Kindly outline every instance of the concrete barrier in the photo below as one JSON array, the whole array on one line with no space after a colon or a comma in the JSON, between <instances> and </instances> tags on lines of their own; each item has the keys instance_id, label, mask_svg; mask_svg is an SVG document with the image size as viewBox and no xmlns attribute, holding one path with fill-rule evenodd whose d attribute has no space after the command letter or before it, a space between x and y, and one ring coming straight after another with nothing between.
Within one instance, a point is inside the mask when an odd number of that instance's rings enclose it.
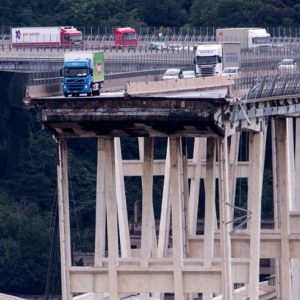
<instances>
[{"instance_id":1,"label":"concrete barrier","mask_svg":"<svg viewBox=\"0 0 300 300\"><path fill-rule=\"evenodd\" d=\"M101 92L110 92L117 91L125 89L126 84L134 82L141 82L156 81L161 79L161 75L149 75L145 76L142 76L130 78L124 78L105 80L101 88ZM52 83L54 84L36 85L28 85L26 88L25 99L28 98L51 97L52 96L60 96L63 94L62 89L62 85L59 83Z\"/></svg>"},{"instance_id":2,"label":"concrete barrier","mask_svg":"<svg viewBox=\"0 0 300 300\"><path fill-rule=\"evenodd\" d=\"M151 94L155 93L191 91L215 89L220 88L229 87L234 84L234 78L227 76L211 76L209 77L203 77L187 79L180 79L161 81L132 82L128 82L126 85L125 91L128 95L133 96L137 96Z\"/></svg>"},{"instance_id":3,"label":"concrete barrier","mask_svg":"<svg viewBox=\"0 0 300 300\"><path fill-rule=\"evenodd\" d=\"M62 87L60 83L55 83L57 84L38 85L36 85L30 86L30 85L26 87L25 99L28 98L32 98L45 97L62 95Z\"/></svg>"}]
</instances>

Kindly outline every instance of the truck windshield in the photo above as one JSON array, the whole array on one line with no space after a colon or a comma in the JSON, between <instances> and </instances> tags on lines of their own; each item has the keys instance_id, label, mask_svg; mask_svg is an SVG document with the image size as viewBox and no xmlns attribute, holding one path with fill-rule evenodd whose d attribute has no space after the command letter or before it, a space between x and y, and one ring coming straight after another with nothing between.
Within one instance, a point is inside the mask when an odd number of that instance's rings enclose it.
<instances>
[{"instance_id":1,"label":"truck windshield","mask_svg":"<svg viewBox=\"0 0 300 300\"><path fill-rule=\"evenodd\" d=\"M74 42L82 41L82 35L80 35L72 36L71 34L70 39L73 43Z\"/></svg>"},{"instance_id":2,"label":"truck windshield","mask_svg":"<svg viewBox=\"0 0 300 300\"><path fill-rule=\"evenodd\" d=\"M196 56L196 64L199 65L216 64L218 61L218 56Z\"/></svg>"},{"instance_id":3,"label":"truck windshield","mask_svg":"<svg viewBox=\"0 0 300 300\"><path fill-rule=\"evenodd\" d=\"M68 77L80 77L87 76L88 72L88 69L86 68L64 68L63 71L63 76Z\"/></svg>"},{"instance_id":4,"label":"truck windshield","mask_svg":"<svg viewBox=\"0 0 300 300\"><path fill-rule=\"evenodd\" d=\"M132 32L130 33L123 33L123 40L128 41L135 40L137 39L136 35L137 34Z\"/></svg>"},{"instance_id":5,"label":"truck windshield","mask_svg":"<svg viewBox=\"0 0 300 300\"><path fill-rule=\"evenodd\" d=\"M269 44L271 41L270 36L265 36L267 37L254 37L252 40L253 44Z\"/></svg>"}]
</instances>

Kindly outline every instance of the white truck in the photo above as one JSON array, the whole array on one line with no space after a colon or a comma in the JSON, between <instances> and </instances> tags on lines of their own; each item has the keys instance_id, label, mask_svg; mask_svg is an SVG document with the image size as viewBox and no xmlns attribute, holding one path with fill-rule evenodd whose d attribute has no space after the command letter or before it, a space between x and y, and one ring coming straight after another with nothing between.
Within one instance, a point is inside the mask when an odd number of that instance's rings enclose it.
<instances>
[{"instance_id":1,"label":"white truck","mask_svg":"<svg viewBox=\"0 0 300 300\"><path fill-rule=\"evenodd\" d=\"M57 27L25 27L11 28L11 41L12 47L25 47L42 47L51 48L55 47L60 48L73 48L82 49L83 45L82 32L77 30L74 26L59 26Z\"/></svg>"},{"instance_id":2,"label":"white truck","mask_svg":"<svg viewBox=\"0 0 300 300\"><path fill-rule=\"evenodd\" d=\"M241 48L253 48L271 46L271 38L269 33L263 28L221 28L216 30L216 40L218 43L231 42L238 42L241 44Z\"/></svg>"},{"instance_id":3,"label":"white truck","mask_svg":"<svg viewBox=\"0 0 300 300\"><path fill-rule=\"evenodd\" d=\"M240 43L232 42L234 43L226 43L204 44L199 44L196 49L194 61L195 67L196 76L200 76L204 77L209 76L220 75L224 67L238 67L240 62Z\"/></svg>"}]
</instances>

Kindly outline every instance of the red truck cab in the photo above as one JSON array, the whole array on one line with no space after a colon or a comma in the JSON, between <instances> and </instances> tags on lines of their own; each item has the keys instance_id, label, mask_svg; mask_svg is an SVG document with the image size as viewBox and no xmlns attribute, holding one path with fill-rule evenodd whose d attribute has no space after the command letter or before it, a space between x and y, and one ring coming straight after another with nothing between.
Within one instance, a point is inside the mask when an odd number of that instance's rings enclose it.
<instances>
[{"instance_id":1,"label":"red truck cab","mask_svg":"<svg viewBox=\"0 0 300 300\"><path fill-rule=\"evenodd\" d=\"M60 31L61 37L61 46L67 48L82 48L83 44L82 36L82 32L77 30L75 27L71 26L63 26L65 27L61 27L61 33Z\"/></svg>"},{"instance_id":2,"label":"red truck cab","mask_svg":"<svg viewBox=\"0 0 300 300\"><path fill-rule=\"evenodd\" d=\"M114 33L115 46L120 48L123 47L136 47L138 46L138 42L137 35L135 29L129 27L126 27L122 28L115 28Z\"/></svg>"}]
</instances>

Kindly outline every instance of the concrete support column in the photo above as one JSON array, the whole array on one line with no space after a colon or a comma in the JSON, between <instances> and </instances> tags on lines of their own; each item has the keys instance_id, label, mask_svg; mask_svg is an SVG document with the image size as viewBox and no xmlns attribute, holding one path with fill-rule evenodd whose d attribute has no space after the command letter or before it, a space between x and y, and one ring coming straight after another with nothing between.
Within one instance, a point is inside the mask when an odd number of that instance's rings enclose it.
<instances>
[{"instance_id":1,"label":"concrete support column","mask_svg":"<svg viewBox=\"0 0 300 300\"><path fill-rule=\"evenodd\" d=\"M189 195L188 176L187 172L188 166L187 140L186 136L181 138L180 149L180 155L179 159L180 163L180 182L182 202L182 209L183 213L182 215L183 221L182 219L183 233L183 255L184 257L188 256L189 250L188 238L189 228Z\"/></svg>"},{"instance_id":2,"label":"concrete support column","mask_svg":"<svg viewBox=\"0 0 300 300\"><path fill-rule=\"evenodd\" d=\"M292 196L291 211L298 212L300 211L300 186L295 180L299 178L300 174L300 135L299 137L300 131L300 121L298 118L294 121L296 122L295 131L295 135L294 132L293 119L287 119L288 132L287 136L289 141L288 146L289 144L289 150L288 152L291 159L290 175L292 182ZM291 259L292 277L292 299L290 300L295 300L300 299L300 259Z\"/></svg>"},{"instance_id":3,"label":"concrete support column","mask_svg":"<svg viewBox=\"0 0 300 300\"><path fill-rule=\"evenodd\" d=\"M230 204L235 205L236 186L237 172L238 156L239 152L240 138L241 132L236 132L231 136L231 140L229 154L229 185L230 191L229 189L229 194ZM235 209L231 208L231 219L233 219L233 214L234 210ZM231 229L233 224L234 223L230 223Z\"/></svg>"},{"instance_id":4,"label":"concrete support column","mask_svg":"<svg viewBox=\"0 0 300 300\"><path fill-rule=\"evenodd\" d=\"M125 189L124 176L122 158L120 138L114 138L115 154L115 166L116 178L115 176L116 184L116 194L118 214L118 219L120 239L121 257L126 258L131 256L131 252L130 239L128 223L127 207Z\"/></svg>"},{"instance_id":5,"label":"concrete support column","mask_svg":"<svg viewBox=\"0 0 300 300\"><path fill-rule=\"evenodd\" d=\"M203 174L201 174L202 166L202 159L204 155L206 148L206 138L194 138L194 144L193 161L195 164L195 169L194 176L191 180L190 192L189 201L189 234L194 235L196 234L198 216L199 196L200 187L200 183L201 175L203 178Z\"/></svg>"},{"instance_id":6,"label":"concrete support column","mask_svg":"<svg viewBox=\"0 0 300 300\"><path fill-rule=\"evenodd\" d=\"M278 185L278 158L276 144L276 128L275 119L272 119L271 123L271 127L272 159L272 166L273 188L273 200L274 222L274 229L279 229L279 214L278 193L277 187ZM276 299L280 299L281 292L280 263L280 259L275 259L275 265L276 287Z\"/></svg>"},{"instance_id":7,"label":"concrete support column","mask_svg":"<svg viewBox=\"0 0 300 300\"><path fill-rule=\"evenodd\" d=\"M249 134L249 150L250 148L249 164L248 197L248 203L251 213L251 218L249 223L250 243L250 257L249 280L248 296L250 300L255 300L259 299L259 277L260 255L260 243L261 221L261 203L262 189L264 165L264 156L265 144L264 132L255 133L251 132Z\"/></svg>"},{"instance_id":8,"label":"concrete support column","mask_svg":"<svg viewBox=\"0 0 300 300\"><path fill-rule=\"evenodd\" d=\"M138 138L140 160L144 162L143 165L142 187L143 191L143 196L144 194L145 184L148 185L147 184L144 179L148 180L149 176L148 172L152 171L151 172L151 185L153 188L153 174L154 152L154 138ZM151 249L152 256L156 257L157 255L157 244L156 227L154 214L153 199L153 191L151 191L151 203L152 203L149 207L149 220L146 222L149 222L150 235L149 238ZM143 177L145 172L147 171L147 176ZM145 157L147 151L147 159L146 161ZM149 167L150 165L151 169L150 171Z\"/></svg>"},{"instance_id":9,"label":"concrete support column","mask_svg":"<svg viewBox=\"0 0 300 300\"><path fill-rule=\"evenodd\" d=\"M168 141L165 164L165 172L164 177L163 192L161 210L159 233L158 245L157 258L161 258L166 256L169 243L170 221L171 210L170 191L170 144L168 139Z\"/></svg>"},{"instance_id":10,"label":"concrete support column","mask_svg":"<svg viewBox=\"0 0 300 300\"><path fill-rule=\"evenodd\" d=\"M150 219L154 216L151 212L153 212L153 138L144 138L144 152L143 175L143 180L142 207L142 224L141 247L141 264L148 267L149 259L151 257L152 235L154 222Z\"/></svg>"},{"instance_id":11,"label":"concrete support column","mask_svg":"<svg viewBox=\"0 0 300 300\"><path fill-rule=\"evenodd\" d=\"M207 142L207 150L206 169L205 192L205 213L204 236L204 267L211 267L214 254L214 239L215 223L216 223L215 219L216 215L215 210L216 184L215 186L216 178L216 145L215 138L208 137ZM203 294L202 300L209 300L213 299L213 294Z\"/></svg>"},{"instance_id":12,"label":"concrete support column","mask_svg":"<svg viewBox=\"0 0 300 300\"><path fill-rule=\"evenodd\" d=\"M289 221L289 216L290 190L290 186L288 170L288 166L287 159L288 161L287 140L287 124L285 118L277 118L276 121L276 140L277 156L278 166L277 170L278 194L279 212L280 218L281 240L281 271L280 269L281 277L281 299L291 299L291 277L289 240L289 234L290 230Z\"/></svg>"},{"instance_id":13,"label":"concrete support column","mask_svg":"<svg viewBox=\"0 0 300 300\"><path fill-rule=\"evenodd\" d=\"M108 251L108 260L109 292L111 300L115 300L119 299L118 292L117 268L118 260L118 240L117 217L117 208L115 186L115 181L114 146L114 141L112 137L105 137L103 139L105 158L105 162L104 166L105 170L105 193L107 212L107 229Z\"/></svg>"},{"instance_id":14,"label":"concrete support column","mask_svg":"<svg viewBox=\"0 0 300 300\"><path fill-rule=\"evenodd\" d=\"M95 243L94 266L99 267L103 266L103 259L105 256L105 243L106 239L105 235L106 231L106 214L105 191L105 169L104 171L105 157L104 146L101 138L98 138L97 143L97 170L96 193L96 209L95 232ZM94 300L103 300L103 293L94 293ZM95 291L96 282L94 282L94 289Z\"/></svg>"},{"instance_id":15,"label":"concrete support column","mask_svg":"<svg viewBox=\"0 0 300 300\"><path fill-rule=\"evenodd\" d=\"M180 188L181 185L179 181L180 179L179 164L178 160L180 145L180 139L175 137L170 137L170 193L172 205L172 226L173 248L173 261L174 283L174 288L175 300L182 300L184 296L183 291L182 261L183 257L183 232L182 227L183 225L182 220L182 208L183 206Z\"/></svg>"},{"instance_id":16,"label":"concrete support column","mask_svg":"<svg viewBox=\"0 0 300 300\"><path fill-rule=\"evenodd\" d=\"M233 284L232 275L231 252L231 248L230 227L226 222L230 221L230 210L227 204L230 202L229 197L229 184L228 161L228 142L227 137L219 140L218 144L219 156L219 196L220 218L221 247L222 265L222 291L223 299L229 300L233 300Z\"/></svg>"},{"instance_id":17,"label":"concrete support column","mask_svg":"<svg viewBox=\"0 0 300 300\"><path fill-rule=\"evenodd\" d=\"M98 138L97 151L97 172L96 195L96 219L95 221L96 225L95 230L95 246L94 265L99 267L103 265L103 259L105 256L105 246L106 218L106 214L105 191L105 172L104 168L105 162L105 157L104 146L101 138Z\"/></svg>"},{"instance_id":18,"label":"concrete support column","mask_svg":"<svg viewBox=\"0 0 300 300\"><path fill-rule=\"evenodd\" d=\"M72 295L70 291L70 277L69 270L71 266L71 247L70 224L69 199L68 176L68 160L67 143L65 139L60 139L58 142L58 152L59 156L57 169L58 193L58 204L59 220L60 242L61 271L62 300L72 300Z\"/></svg>"},{"instance_id":19,"label":"concrete support column","mask_svg":"<svg viewBox=\"0 0 300 300\"><path fill-rule=\"evenodd\" d=\"M300 283L299 285L300 279L300 259L293 259L292 262L292 300L300 299ZM295 155L294 159L295 165L294 163L295 172L294 179L299 178L300 174L300 119L297 118L295 122L296 122L295 143ZM294 211L300 211L300 186L299 184L294 182L295 186L294 193L291 210Z\"/></svg>"},{"instance_id":20,"label":"concrete support column","mask_svg":"<svg viewBox=\"0 0 300 300\"><path fill-rule=\"evenodd\" d=\"M295 178L300 178L299 175L300 177L300 120L298 117L296 120L296 124L295 143ZM299 184L295 184L295 194L293 206L294 210L299 211L300 211L300 186Z\"/></svg>"}]
</instances>

